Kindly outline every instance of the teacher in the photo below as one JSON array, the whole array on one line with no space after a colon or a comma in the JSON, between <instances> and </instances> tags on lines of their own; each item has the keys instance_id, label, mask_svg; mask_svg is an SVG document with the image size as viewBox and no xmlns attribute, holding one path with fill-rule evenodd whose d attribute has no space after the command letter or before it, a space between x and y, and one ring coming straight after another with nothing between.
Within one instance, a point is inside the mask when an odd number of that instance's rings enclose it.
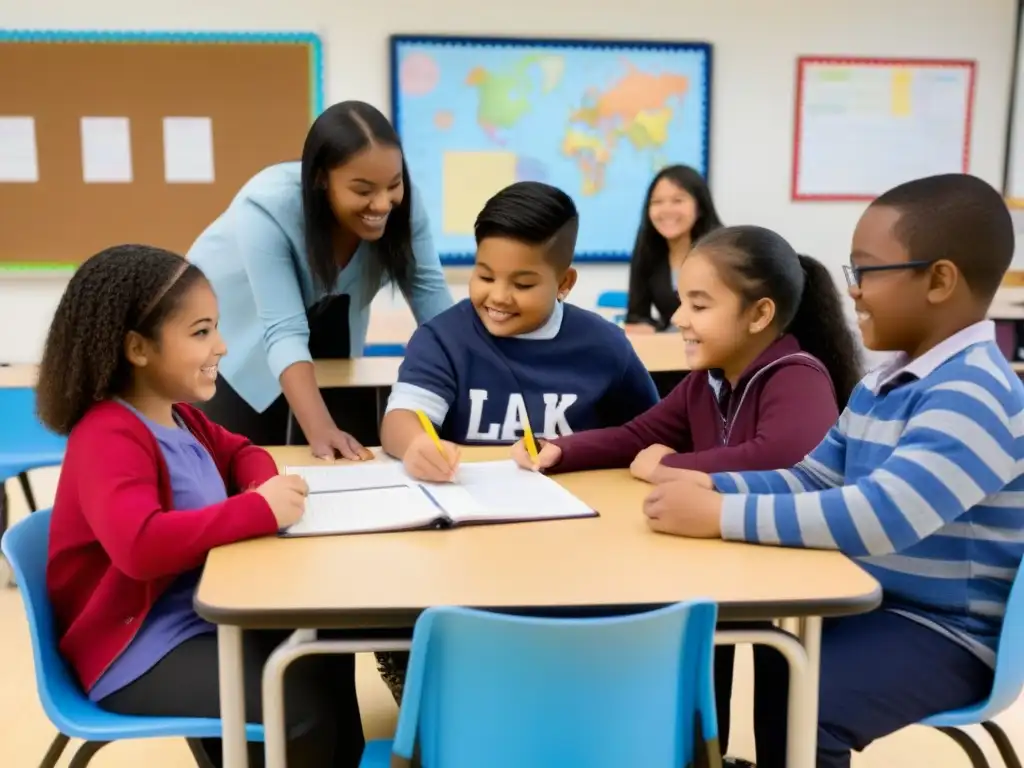
<instances>
[{"instance_id":1,"label":"teacher","mask_svg":"<svg viewBox=\"0 0 1024 768\"><path fill-rule=\"evenodd\" d=\"M218 366L216 396L201 406L213 421L264 446L286 443L291 410L315 457L369 458L369 454L356 438L338 427L338 419L362 426L376 411L345 389L338 407L329 409L316 382L313 359L359 357L364 348L372 300L385 284L400 289L420 325L453 304L432 239L426 210L410 180L398 136L385 116L368 103L349 101L331 106L317 118L307 134L301 161L277 164L259 172L243 186L225 212L199 236L187 258L203 270L219 299L221 331L229 351Z\"/></svg>"}]
</instances>

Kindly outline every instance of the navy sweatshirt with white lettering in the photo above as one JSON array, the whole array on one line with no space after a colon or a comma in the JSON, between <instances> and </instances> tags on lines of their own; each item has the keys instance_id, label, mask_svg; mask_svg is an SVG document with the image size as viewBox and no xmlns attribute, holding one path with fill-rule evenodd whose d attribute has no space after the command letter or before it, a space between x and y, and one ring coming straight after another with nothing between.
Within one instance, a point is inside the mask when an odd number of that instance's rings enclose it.
<instances>
[{"instance_id":1,"label":"navy sweatshirt with white lettering","mask_svg":"<svg viewBox=\"0 0 1024 768\"><path fill-rule=\"evenodd\" d=\"M487 331L469 300L464 300L420 326L411 338L386 410L422 410L438 428L441 438L461 444L508 444L522 438L524 409L536 437L552 438L590 429L623 425L658 402L658 394L652 380L623 331L596 313L558 302L550 318L540 329L515 337L495 337Z\"/></svg>"}]
</instances>

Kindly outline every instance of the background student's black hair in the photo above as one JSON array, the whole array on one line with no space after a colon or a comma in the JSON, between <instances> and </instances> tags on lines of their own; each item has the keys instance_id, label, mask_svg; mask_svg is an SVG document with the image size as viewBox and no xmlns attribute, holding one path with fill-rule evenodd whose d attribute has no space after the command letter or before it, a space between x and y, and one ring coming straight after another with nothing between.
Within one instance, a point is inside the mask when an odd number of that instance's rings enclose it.
<instances>
[{"instance_id":1,"label":"background student's black hair","mask_svg":"<svg viewBox=\"0 0 1024 768\"><path fill-rule=\"evenodd\" d=\"M125 338L131 330L152 341L192 286L206 279L202 271L179 255L159 248L143 245L119 245L104 250L85 261L73 275L58 305L45 343L37 384L37 411L42 422L58 434L67 435L92 405L122 393L130 383L131 365L124 353Z\"/></svg>"},{"instance_id":2,"label":"background student's black hair","mask_svg":"<svg viewBox=\"0 0 1024 768\"><path fill-rule=\"evenodd\" d=\"M401 148L400 139L388 119L372 105L358 101L345 101L331 106L318 116L308 132L303 149L301 167L303 212L308 263L315 280L323 290L331 290L341 270L335 258L332 233L337 224L327 195L326 176L331 170L347 163L352 157L373 144ZM382 276L392 284L407 289L413 257L411 217L413 190L407 166L403 156L402 177L404 189L403 201L389 214L383 237L370 245L376 257L367 276L368 285L379 285Z\"/></svg>"},{"instance_id":3,"label":"background student's black hair","mask_svg":"<svg viewBox=\"0 0 1024 768\"><path fill-rule=\"evenodd\" d=\"M781 331L793 334L802 350L814 356L824 364L831 377L840 409L844 408L850 395L862 376L860 347L847 320L836 284L826 267L814 258L797 253L781 235L762 227L749 225L721 228L705 236L694 246L713 259L724 282L739 293L748 305L764 298L770 298L776 306L776 324Z\"/></svg>"},{"instance_id":4,"label":"background student's black hair","mask_svg":"<svg viewBox=\"0 0 1024 768\"><path fill-rule=\"evenodd\" d=\"M508 238L530 245L546 245L553 265L560 270L570 267L574 254L579 220L577 208L569 195L556 187L539 182L516 182L501 190L488 200L476 219L474 230L477 245L483 240L494 237Z\"/></svg>"},{"instance_id":5,"label":"background student's black hair","mask_svg":"<svg viewBox=\"0 0 1024 768\"><path fill-rule=\"evenodd\" d=\"M691 196L696 204L696 219L690 231L690 240L693 245L705 235L722 226L708 185L699 172L689 166L677 164L665 167L656 174L647 189L635 242L631 256L626 323L649 323L661 330L668 326L672 315L679 306L678 297L673 287L671 269L669 265L669 243L657 230L651 220L650 209L653 194L660 180L668 180ZM651 312L652 305L658 309L660 321L655 321Z\"/></svg>"}]
</instances>

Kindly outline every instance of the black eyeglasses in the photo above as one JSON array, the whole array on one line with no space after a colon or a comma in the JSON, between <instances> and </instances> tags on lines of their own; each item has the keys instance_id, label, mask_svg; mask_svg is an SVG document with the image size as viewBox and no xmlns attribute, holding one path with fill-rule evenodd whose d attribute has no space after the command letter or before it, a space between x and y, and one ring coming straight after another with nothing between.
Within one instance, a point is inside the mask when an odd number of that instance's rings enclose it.
<instances>
[{"instance_id":1,"label":"black eyeglasses","mask_svg":"<svg viewBox=\"0 0 1024 768\"><path fill-rule=\"evenodd\" d=\"M891 271L907 269L919 269L930 267L933 262L925 260L918 260L900 263L863 266L843 265L843 271L849 287L859 287L862 279L862 275L866 273Z\"/></svg>"}]
</instances>

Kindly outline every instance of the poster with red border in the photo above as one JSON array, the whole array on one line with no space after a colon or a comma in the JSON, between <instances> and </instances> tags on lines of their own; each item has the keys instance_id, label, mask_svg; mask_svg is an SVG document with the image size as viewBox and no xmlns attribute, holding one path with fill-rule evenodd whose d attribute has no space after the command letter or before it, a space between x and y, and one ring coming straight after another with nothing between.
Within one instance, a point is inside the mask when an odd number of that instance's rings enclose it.
<instances>
[{"instance_id":1,"label":"poster with red border","mask_svg":"<svg viewBox=\"0 0 1024 768\"><path fill-rule=\"evenodd\" d=\"M798 201L868 201L895 185L911 179L941 173L968 172L976 63L968 60L800 56L797 61L791 200Z\"/></svg>"}]
</instances>

